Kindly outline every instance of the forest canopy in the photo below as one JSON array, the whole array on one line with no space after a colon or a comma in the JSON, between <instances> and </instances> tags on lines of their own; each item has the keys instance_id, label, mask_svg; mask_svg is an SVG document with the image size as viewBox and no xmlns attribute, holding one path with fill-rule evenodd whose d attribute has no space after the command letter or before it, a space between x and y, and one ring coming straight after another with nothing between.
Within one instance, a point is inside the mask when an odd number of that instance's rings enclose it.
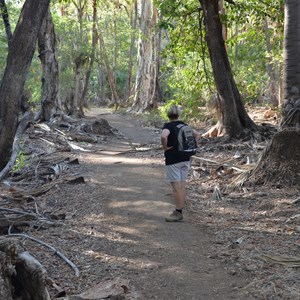
<instances>
[{"instance_id":1,"label":"forest canopy","mask_svg":"<svg viewBox=\"0 0 300 300\"><path fill-rule=\"evenodd\" d=\"M78 58L83 58L79 71L83 82L91 54L95 46L95 60L91 72L87 99L89 103L114 102L108 78L107 70L104 59L106 54L119 97L127 106L133 103L137 64L139 28L137 23L138 9L135 1L97 1L97 29L103 37L103 45L92 44L93 32L93 12L92 1L80 0L51 1L51 9L56 37L56 55L59 66L59 92L63 103L69 98L74 87L74 65ZM232 4L225 1L219 1L224 38L235 79L245 103L258 103L276 106L282 97L280 81L282 74L283 24L283 1L254 1L238 0ZM151 44L155 55L154 46L159 50L159 71L160 87L157 100L165 102L172 101L193 107L206 106L215 92L214 82L206 44L202 12L198 1L153 1L158 14L152 27L151 38L158 36L158 42ZM30 102L39 105L41 94L40 82L42 71L37 52L32 62L26 83L26 89L31 92ZM24 1L12 1L6 0L12 32L18 20ZM0 51L0 61L2 73L5 67L7 52L5 28L1 26L2 45Z\"/></svg>"}]
</instances>

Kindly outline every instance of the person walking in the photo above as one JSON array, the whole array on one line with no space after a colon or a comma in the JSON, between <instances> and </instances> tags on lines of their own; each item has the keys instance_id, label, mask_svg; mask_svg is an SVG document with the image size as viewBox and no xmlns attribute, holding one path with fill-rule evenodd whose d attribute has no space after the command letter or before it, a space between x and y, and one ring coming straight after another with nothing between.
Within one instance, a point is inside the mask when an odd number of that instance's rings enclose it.
<instances>
[{"instance_id":1,"label":"person walking","mask_svg":"<svg viewBox=\"0 0 300 300\"><path fill-rule=\"evenodd\" d=\"M165 159L166 177L167 181L171 183L175 200L175 209L170 216L166 217L164 221L171 222L177 222L183 220L183 215L182 211L185 204L186 192L185 186L187 177L190 169L190 159L191 155L189 152L179 151L178 148L177 126L180 125L179 127L186 124L179 119L181 112L180 108L176 105L171 105L167 112L169 122L164 124L161 135L161 142L164 152ZM192 133L196 141L200 140L200 133L193 129Z\"/></svg>"}]
</instances>

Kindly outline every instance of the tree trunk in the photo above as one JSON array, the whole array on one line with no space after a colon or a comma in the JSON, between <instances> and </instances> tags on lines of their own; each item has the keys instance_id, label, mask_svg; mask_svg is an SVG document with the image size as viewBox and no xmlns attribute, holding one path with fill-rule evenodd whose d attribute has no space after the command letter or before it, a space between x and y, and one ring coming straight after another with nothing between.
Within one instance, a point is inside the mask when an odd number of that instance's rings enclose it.
<instances>
[{"instance_id":1,"label":"tree trunk","mask_svg":"<svg viewBox=\"0 0 300 300\"><path fill-rule=\"evenodd\" d=\"M114 100L114 102L117 106L120 102L120 99L118 95L114 80L113 75L112 68L111 68L107 53L103 37L101 30L98 30L98 35L100 47L103 58L107 73L109 83L113 100Z\"/></svg>"},{"instance_id":2,"label":"tree trunk","mask_svg":"<svg viewBox=\"0 0 300 300\"><path fill-rule=\"evenodd\" d=\"M116 5L113 10L113 37L114 41L113 58L113 66L112 71L113 75L114 85L117 86L117 64L118 54L117 56L118 50L117 33L116 11L116 7L118 4L118 2L116 2Z\"/></svg>"},{"instance_id":3,"label":"tree trunk","mask_svg":"<svg viewBox=\"0 0 300 300\"><path fill-rule=\"evenodd\" d=\"M224 4L224 0L219 0L219 11L220 15L223 20L226 20L226 14ZM222 22L222 36L224 41L228 40L227 39L228 33L227 25L227 22L225 21L226 22ZM226 45L225 46L226 48Z\"/></svg>"},{"instance_id":4,"label":"tree trunk","mask_svg":"<svg viewBox=\"0 0 300 300\"><path fill-rule=\"evenodd\" d=\"M58 64L56 58L56 38L51 13L49 8L47 14L42 24L38 38L39 59L41 60L43 73L42 78L42 84L41 107L41 120L44 121L49 122L53 115L58 114L61 110L61 103L59 97L59 77Z\"/></svg>"},{"instance_id":5,"label":"tree trunk","mask_svg":"<svg viewBox=\"0 0 300 300\"><path fill-rule=\"evenodd\" d=\"M92 49L87 70L85 76L85 81L82 94L80 99L79 106L79 114L81 117L84 116L84 112L83 108L86 104L86 99L88 91L90 75L91 75L92 69L94 63L95 57L95 52L97 40L97 31L96 27L97 19L97 1L93 0L93 19L92 40Z\"/></svg>"},{"instance_id":6,"label":"tree trunk","mask_svg":"<svg viewBox=\"0 0 300 300\"><path fill-rule=\"evenodd\" d=\"M9 46L12 39L12 33L10 24L9 19L8 13L6 5L5 0L0 0L0 9L1 13L5 28L8 44Z\"/></svg>"},{"instance_id":7,"label":"tree trunk","mask_svg":"<svg viewBox=\"0 0 300 300\"><path fill-rule=\"evenodd\" d=\"M132 77L133 57L133 53L135 42L135 35L137 24L137 0L133 0L133 6L130 10L130 19L131 33L131 37L129 55L128 72L128 76L127 85L125 93L127 103L131 95L132 89Z\"/></svg>"},{"instance_id":8,"label":"tree trunk","mask_svg":"<svg viewBox=\"0 0 300 300\"><path fill-rule=\"evenodd\" d=\"M300 183L300 175L299 171L300 167L300 100L300 64L298 63L300 54L300 49L298 45L300 40L300 2L297 0L286 0L285 7L285 19L284 62L284 100L282 108L282 119L281 130L275 135L270 143L266 148L256 168L250 173L250 181L263 184L268 183L277 187L288 186L294 186L299 187Z\"/></svg>"},{"instance_id":9,"label":"tree trunk","mask_svg":"<svg viewBox=\"0 0 300 300\"><path fill-rule=\"evenodd\" d=\"M296 127L300 128L300 68L299 59L300 51L299 47L300 37L300 2L296 0L287 0L285 6L285 16L284 49L284 97L282 108L282 127Z\"/></svg>"},{"instance_id":10,"label":"tree trunk","mask_svg":"<svg viewBox=\"0 0 300 300\"><path fill-rule=\"evenodd\" d=\"M69 104L68 111L69 115L81 116L83 109L81 112L81 104L82 96L84 89L85 80L84 79L85 76L84 67L88 60L88 57L84 50L83 50L87 41L84 41L84 35L83 22L84 12L88 2L87 0L71 0L76 8L77 12L77 17L79 25L79 45L77 44L74 45L74 49L82 49L78 56L74 60L74 75L73 84L69 98Z\"/></svg>"},{"instance_id":11,"label":"tree trunk","mask_svg":"<svg viewBox=\"0 0 300 300\"><path fill-rule=\"evenodd\" d=\"M150 103L152 107L153 108L157 108L158 104L158 102L162 101L162 93L161 91L159 79L160 75L160 65L161 59L160 61L161 41L161 28L158 28L153 36L153 56L152 71L152 75L150 87L152 89L151 92L151 98ZM153 7L153 16L152 20L153 24L157 24L158 18L159 18L158 13L157 7Z\"/></svg>"},{"instance_id":12,"label":"tree trunk","mask_svg":"<svg viewBox=\"0 0 300 300\"><path fill-rule=\"evenodd\" d=\"M78 57L77 56L74 62L74 73L73 86L71 91L70 100L70 104L68 110L69 115L80 115L79 110L80 97L81 97L83 89L82 80L81 81L82 71L83 67L86 62L87 58L84 53L80 53Z\"/></svg>"},{"instance_id":13,"label":"tree trunk","mask_svg":"<svg viewBox=\"0 0 300 300\"><path fill-rule=\"evenodd\" d=\"M97 71L98 78L99 90L97 90L97 95L99 99L100 97L100 103L104 103L106 101L105 96L105 92L104 75L104 66L100 63L98 66L98 73Z\"/></svg>"},{"instance_id":14,"label":"tree trunk","mask_svg":"<svg viewBox=\"0 0 300 300\"><path fill-rule=\"evenodd\" d=\"M269 184L277 187L288 186L300 186L300 176L299 172L300 166L300 131L290 129L281 131L275 134L263 153L260 160L255 168L251 173L248 180L252 185L254 183L259 184Z\"/></svg>"},{"instance_id":15,"label":"tree trunk","mask_svg":"<svg viewBox=\"0 0 300 300\"><path fill-rule=\"evenodd\" d=\"M152 97L151 93L154 89L153 84L155 84L155 80L153 79L152 58L153 52L152 45L152 41L153 15L153 6L151 0L141 0L138 5L139 33L137 65L137 71L135 87L135 93L134 102L132 108L134 111L141 112L149 110L152 108Z\"/></svg>"},{"instance_id":16,"label":"tree trunk","mask_svg":"<svg viewBox=\"0 0 300 300\"><path fill-rule=\"evenodd\" d=\"M206 29L206 38L210 56L216 88L219 96L220 104L222 109L221 118L219 121L219 125L224 128L226 134L231 138L244 138L249 132L249 130L254 131L258 129L247 113L242 102L241 97L233 77L222 33L222 26L219 15L218 0L199 0L203 10L204 18Z\"/></svg>"},{"instance_id":17,"label":"tree trunk","mask_svg":"<svg viewBox=\"0 0 300 300\"><path fill-rule=\"evenodd\" d=\"M20 100L23 90L26 78L32 59L34 53L38 35L41 25L48 9L50 0L41 0L37 1L33 0L26 0L22 9L20 17L13 36L9 49L5 71L0 87L0 155L1 159L0 164L0 171L4 168L9 159L17 126L18 119L18 115L20 108Z\"/></svg>"},{"instance_id":18,"label":"tree trunk","mask_svg":"<svg viewBox=\"0 0 300 300\"><path fill-rule=\"evenodd\" d=\"M276 78L275 71L275 67L273 63L272 62L271 53L272 55L272 47L270 39L269 29L268 22L267 18L265 18L264 25L264 29L266 44L267 51L269 55L267 67L267 73L269 76L270 81L269 82L269 90L271 98L271 103L273 107L277 107L278 105L278 99L277 97L278 93L276 89L278 85L278 78Z\"/></svg>"}]
</instances>

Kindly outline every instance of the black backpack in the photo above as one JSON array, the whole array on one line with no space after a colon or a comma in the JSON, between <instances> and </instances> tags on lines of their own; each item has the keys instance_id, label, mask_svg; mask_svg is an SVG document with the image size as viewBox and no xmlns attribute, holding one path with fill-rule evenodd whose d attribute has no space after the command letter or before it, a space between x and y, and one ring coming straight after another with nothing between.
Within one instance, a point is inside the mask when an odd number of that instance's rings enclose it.
<instances>
[{"instance_id":1,"label":"black backpack","mask_svg":"<svg viewBox=\"0 0 300 300\"><path fill-rule=\"evenodd\" d=\"M191 156L195 154L196 154L197 147L196 140L193 134L193 130L189 125L183 124L182 123L175 126L175 131L177 139L177 147L176 147L179 152L183 152L188 154Z\"/></svg>"}]
</instances>

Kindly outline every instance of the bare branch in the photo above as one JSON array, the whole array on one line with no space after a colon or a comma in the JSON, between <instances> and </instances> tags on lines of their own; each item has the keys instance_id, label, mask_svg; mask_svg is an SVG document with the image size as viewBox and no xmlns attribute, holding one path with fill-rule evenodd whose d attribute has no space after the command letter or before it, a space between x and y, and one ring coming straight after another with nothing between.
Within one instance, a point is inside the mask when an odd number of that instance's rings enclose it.
<instances>
[{"instance_id":1,"label":"bare branch","mask_svg":"<svg viewBox=\"0 0 300 300\"><path fill-rule=\"evenodd\" d=\"M60 252L57 249L50 245L44 242L33 237L29 236L25 234L13 234L9 231L11 231L11 225L8 231L8 233L9 236L13 236L25 238L29 239L38 243L52 250L52 251L69 265L71 266L74 271L76 276L78 277L80 276L80 272L77 266L67 258Z\"/></svg>"}]
</instances>

